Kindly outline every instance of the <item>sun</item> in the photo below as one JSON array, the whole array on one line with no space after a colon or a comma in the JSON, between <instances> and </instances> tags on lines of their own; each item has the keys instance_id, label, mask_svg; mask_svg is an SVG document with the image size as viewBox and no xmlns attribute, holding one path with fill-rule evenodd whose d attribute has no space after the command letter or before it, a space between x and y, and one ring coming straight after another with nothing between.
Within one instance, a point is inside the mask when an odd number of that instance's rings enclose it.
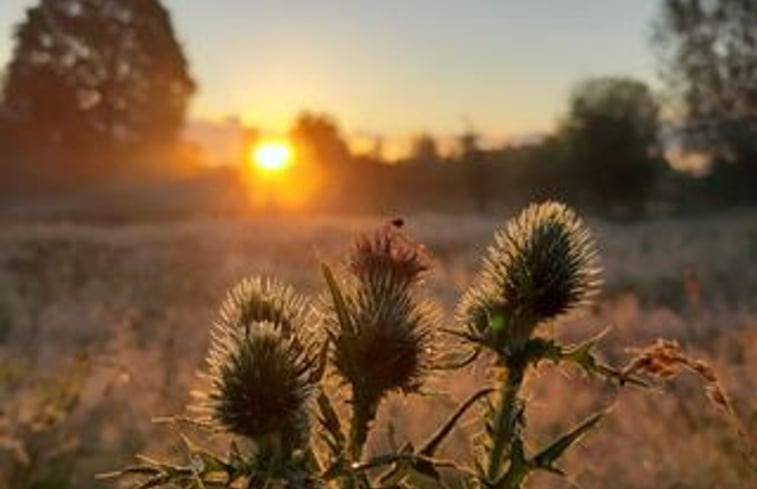
<instances>
[{"instance_id":1,"label":"sun","mask_svg":"<svg viewBox=\"0 0 757 489\"><path fill-rule=\"evenodd\" d=\"M285 141L264 141L255 146L251 154L252 162L258 169L269 172L276 172L281 171L287 168L292 164L293 156L293 151L291 145Z\"/></svg>"},{"instance_id":2,"label":"sun","mask_svg":"<svg viewBox=\"0 0 757 489\"><path fill-rule=\"evenodd\" d=\"M266 211L277 210L295 211L305 208L318 192L324 180L324 176L319 167L306 157L306 153L300 153L293 141L283 137L267 137L250 146L246 153L246 160L242 166L241 176L248 193L249 201L253 208Z\"/></svg>"}]
</instances>

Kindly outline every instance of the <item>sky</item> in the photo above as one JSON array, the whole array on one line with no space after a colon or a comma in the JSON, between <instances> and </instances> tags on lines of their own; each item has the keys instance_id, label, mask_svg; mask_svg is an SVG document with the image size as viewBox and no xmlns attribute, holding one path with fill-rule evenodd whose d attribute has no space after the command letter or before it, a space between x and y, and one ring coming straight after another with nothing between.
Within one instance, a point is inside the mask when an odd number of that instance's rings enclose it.
<instances>
[{"instance_id":1,"label":"sky","mask_svg":"<svg viewBox=\"0 0 757 489\"><path fill-rule=\"evenodd\" d=\"M334 114L347 134L392 137L421 132L452 136L470 126L490 136L505 137L550 131L565 106L572 86L585 77L605 75L629 75L656 84L655 60L649 43L651 24L659 6L656 0L295 0L282 1L224 0L163 0L172 13L177 34L184 45L200 89L192 104L190 118L222 122L231 115L271 133L284 131L302 108ZM12 29L35 0L0 0L0 64L5 64L10 54Z\"/></svg>"}]
</instances>

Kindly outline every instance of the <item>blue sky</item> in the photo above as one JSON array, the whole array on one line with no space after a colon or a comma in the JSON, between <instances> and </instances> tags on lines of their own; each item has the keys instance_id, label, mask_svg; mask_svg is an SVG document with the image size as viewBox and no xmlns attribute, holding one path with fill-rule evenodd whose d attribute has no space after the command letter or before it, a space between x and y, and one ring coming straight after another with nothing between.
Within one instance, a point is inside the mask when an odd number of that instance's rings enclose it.
<instances>
[{"instance_id":1,"label":"blue sky","mask_svg":"<svg viewBox=\"0 0 757 489\"><path fill-rule=\"evenodd\" d=\"M186 48L200 91L193 103L191 117L217 119L237 114L246 122L274 131L284 130L297 112L304 108L327 111L338 117L348 132L391 136L421 131L448 134L459 132L468 123L488 134L500 136L550 130L563 108L572 85L584 77L598 75L631 75L655 84L654 58L649 45L650 24L659 6L656 0L504 0L490 1L436 0L289 0L285 1L219 0L164 0L174 15L175 27ZM0 62L5 63L10 53L12 26L22 18L24 9L36 0L0 0Z\"/></svg>"}]
</instances>

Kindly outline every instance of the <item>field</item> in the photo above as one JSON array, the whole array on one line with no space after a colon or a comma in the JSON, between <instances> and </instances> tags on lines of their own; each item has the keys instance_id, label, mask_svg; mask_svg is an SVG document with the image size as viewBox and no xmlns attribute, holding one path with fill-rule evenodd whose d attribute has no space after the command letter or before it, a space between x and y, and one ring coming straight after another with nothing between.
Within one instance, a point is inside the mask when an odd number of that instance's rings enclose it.
<instances>
[{"instance_id":1,"label":"field","mask_svg":"<svg viewBox=\"0 0 757 489\"><path fill-rule=\"evenodd\" d=\"M276 275L308 294L318 294L323 285L318 269L319 260L340 263L352 235L382 222L377 218L277 218L202 219L152 223L93 224L72 222L6 223L0 232L0 486L102 488L92 475L126 464L135 452L160 453L173 449L173 433L150 418L183 412L203 360L209 326L227 288L246 275ZM577 339L611 327L602 349L606 358L621 364L627 356L625 346L644 346L659 337L677 338L693 356L711 361L732 401L738 422L710 403L696 379L684 377L664 391L614 393L610 387L577 374L560 377L537 375L525 387L532 402L527 417L542 441L599 406L614 406L611 416L564 461L569 480L546 475L534 480L533 487L634 488L757 488L757 478L745 468L746 439L757 439L757 210L695 218L624 224L588 220L599 242L605 274L604 293L595 308L554 328L554 333ZM422 214L407 217L407 227L435 256L435 268L428 282L431 294L449 311L478 266L478 260L494 229L508 218ZM391 431L420 440L461 398L485 381L485 362L464 372L434 377L422 397L392 398L380 414L378 435L371 442L374 451L386 445ZM454 435L448 451L470 453L472 433L462 430ZM741 423L744 437L738 437L736 424Z\"/></svg>"}]
</instances>

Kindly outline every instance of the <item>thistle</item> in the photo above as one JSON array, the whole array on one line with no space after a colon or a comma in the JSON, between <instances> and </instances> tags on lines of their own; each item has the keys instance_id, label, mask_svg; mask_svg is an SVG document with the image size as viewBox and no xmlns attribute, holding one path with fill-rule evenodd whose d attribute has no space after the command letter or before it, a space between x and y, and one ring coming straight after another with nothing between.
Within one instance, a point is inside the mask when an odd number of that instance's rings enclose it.
<instances>
[{"instance_id":1,"label":"thistle","mask_svg":"<svg viewBox=\"0 0 757 489\"><path fill-rule=\"evenodd\" d=\"M351 274L344 296L335 283L332 289L333 306L329 315L328 331L333 343L332 361L336 371L351 388L353 413L352 456L358 460L366 439L368 426L374 418L379 403L391 390L406 393L418 391L430 364L430 337L436 317L433 307L419 297L416 288L430 264L424 249L394 227L384 226L373 234L357 237L349 257L348 269ZM339 310L341 303L344 311Z\"/></svg>"},{"instance_id":2,"label":"thistle","mask_svg":"<svg viewBox=\"0 0 757 489\"><path fill-rule=\"evenodd\" d=\"M306 301L295 294L291 289L276 282L265 282L258 278L244 281L231 290L221 308L220 318L214 328L207 360L210 391L197 395L200 401L196 409L202 416L201 420L217 429L252 439L262 451L270 449L287 453L306 444L309 432L307 402L316 382L316 357L307 333L310 317Z\"/></svg>"},{"instance_id":3,"label":"thistle","mask_svg":"<svg viewBox=\"0 0 757 489\"><path fill-rule=\"evenodd\" d=\"M420 294L423 276L431 264L423 248L391 225L356 240L347 261L348 277L341 286L327 265L322 266L330 295L323 320L329 341L318 347L309 303L281 283L257 279L245 280L229 292L213 330L207 362L208 389L199 396L197 422L233 436L226 456L216 455L183 436L189 462L180 466L143 457L140 464L103 476L107 478L135 477L141 479L138 487L204 487L292 489L349 489L446 487L441 469L454 473L468 487L478 489L521 489L534 471L561 472L557 464L565 452L598 424L606 412L598 411L543 446L526 445L526 401L519 394L529 372L542 360L577 366L586 373L616 382L617 386L647 385L642 375L665 378L687 367L703 376L715 402L733 412L710 367L690 359L671 343L643 351L625 370L603 364L593 352L602 335L572 346L534 333L537 327L582 305L596 293L599 281L594 243L576 215L560 203L547 203L529 207L497 234L475 284L464 296L458 310L463 326L454 332L475 346L475 354L449 368L460 368L485 349L494 353L496 375L463 403L423 442L408 441L393 451L363 459L363 450L380 402L391 392L411 393L419 391L431 366L432 336L438 316ZM435 458L440 446L468 412L483 399L487 406L480 417L482 455L471 468ZM350 387L352 412L348 434L320 377L329 359L335 373ZM320 442L310 439L309 412L311 396ZM240 450L237 441L249 440L255 450Z\"/></svg>"},{"instance_id":4,"label":"thistle","mask_svg":"<svg viewBox=\"0 0 757 489\"><path fill-rule=\"evenodd\" d=\"M384 226L372 234L363 234L356 237L349 259L349 269L353 275L365 283L369 284L382 277L387 277L393 281L392 286L405 287L417 282L430 267L430 261L425 248L400 231L397 226Z\"/></svg>"},{"instance_id":5,"label":"thistle","mask_svg":"<svg viewBox=\"0 0 757 489\"><path fill-rule=\"evenodd\" d=\"M555 361L563 359L563 348L557 343L532 337L534 331L540 324L554 319L587 302L598 290L597 254L592 238L575 213L561 203L548 202L530 206L495 235L495 241L484 260L483 267L474 284L464 295L458 307L458 315L464 330L458 334L478 347L484 347L496 353L499 366L506 367L506 373L498 383L498 394L487 416L488 440L484 447L485 458L482 462L481 484L487 487L519 488L532 468L525 454L522 440L524 405L519 393L529 365L547 357ZM577 431L577 437L597 422L597 417Z\"/></svg>"},{"instance_id":6,"label":"thistle","mask_svg":"<svg viewBox=\"0 0 757 489\"><path fill-rule=\"evenodd\" d=\"M287 336L294 335L313 334L311 311L309 301L295 293L294 289L275 280L254 277L244 279L230 290L220 308L219 318L214 329L221 331L247 331L253 323L268 322Z\"/></svg>"},{"instance_id":7,"label":"thistle","mask_svg":"<svg viewBox=\"0 0 757 489\"><path fill-rule=\"evenodd\" d=\"M495 243L490 246L481 271L474 284L465 294L458 308L458 316L465 329L464 335L468 338L501 353L523 345L538 325L555 318L585 303L597 292L599 286L596 248L591 237L576 214L561 203L547 202L530 206L495 235Z\"/></svg>"}]
</instances>

